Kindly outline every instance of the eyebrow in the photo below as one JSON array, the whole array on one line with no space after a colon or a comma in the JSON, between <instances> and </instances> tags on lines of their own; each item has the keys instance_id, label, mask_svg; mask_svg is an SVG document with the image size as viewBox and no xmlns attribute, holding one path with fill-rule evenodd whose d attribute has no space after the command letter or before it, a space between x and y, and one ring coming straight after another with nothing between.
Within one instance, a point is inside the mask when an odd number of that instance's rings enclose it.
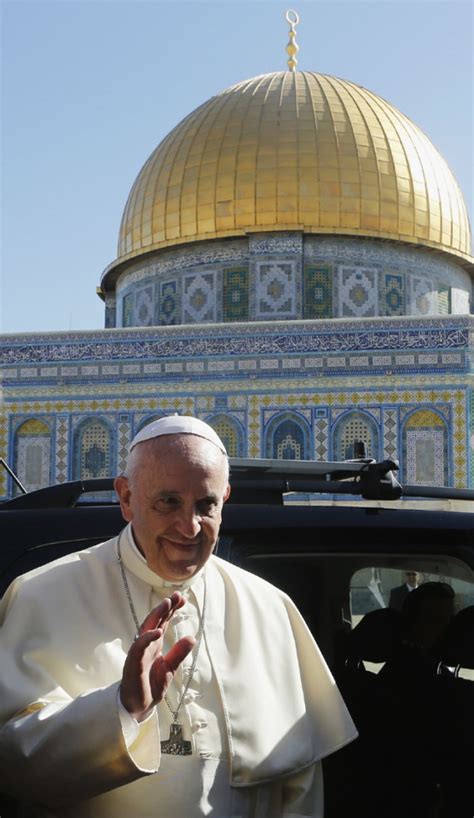
<instances>
[{"instance_id":1,"label":"eyebrow","mask_svg":"<svg viewBox=\"0 0 474 818\"><path fill-rule=\"evenodd\" d=\"M182 497L182 493L178 491L174 490L163 490L150 497L153 500L161 499L167 497L174 497L178 498ZM217 503L219 500L219 496L216 494L210 494L197 499L195 503L208 502Z\"/></svg>"},{"instance_id":2,"label":"eyebrow","mask_svg":"<svg viewBox=\"0 0 474 818\"><path fill-rule=\"evenodd\" d=\"M218 495L214 494L209 494L211 495L207 495L196 502L209 502L216 503L220 500L219 499Z\"/></svg>"}]
</instances>

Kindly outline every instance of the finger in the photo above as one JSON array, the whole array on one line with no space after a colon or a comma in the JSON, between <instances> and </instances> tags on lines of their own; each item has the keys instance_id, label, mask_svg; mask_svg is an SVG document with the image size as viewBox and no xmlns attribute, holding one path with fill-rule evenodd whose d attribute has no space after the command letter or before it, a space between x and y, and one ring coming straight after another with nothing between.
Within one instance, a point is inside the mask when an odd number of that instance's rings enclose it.
<instances>
[{"instance_id":1,"label":"finger","mask_svg":"<svg viewBox=\"0 0 474 818\"><path fill-rule=\"evenodd\" d=\"M139 628L139 633L141 634L149 630L157 629L161 622L165 620L169 614L171 606L170 598L166 598L146 616Z\"/></svg>"},{"instance_id":2,"label":"finger","mask_svg":"<svg viewBox=\"0 0 474 818\"><path fill-rule=\"evenodd\" d=\"M177 641L170 649L167 654L163 656L163 659L169 669L174 673L185 658L193 649L196 644L196 638L188 636L190 637L184 637Z\"/></svg>"},{"instance_id":3,"label":"finger","mask_svg":"<svg viewBox=\"0 0 474 818\"><path fill-rule=\"evenodd\" d=\"M192 650L197 641L192 637L184 637L175 644L165 656L161 656L156 659L152 666L150 674L151 689L154 703L159 703L162 699L172 681L174 674L181 663Z\"/></svg>"},{"instance_id":4,"label":"finger","mask_svg":"<svg viewBox=\"0 0 474 818\"><path fill-rule=\"evenodd\" d=\"M136 635L131 647L130 652L133 648L135 654L138 655L143 654L147 647L153 642L158 640L163 637L164 633L163 628L155 628L147 631L141 634Z\"/></svg>"},{"instance_id":5,"label":"finger","mask_svg":"<svg viewBox=\"0 0 474 818\"><path fill-rule=\"evenodd\" d=\"M186 600L179 592L174 592L171 597L165 599L155 608L150 612L140 626L139 631L140 635L149 630L153 630L159 627L162 627L167 624L175 612L185 604Z\"/></svg>"}]
</instances>

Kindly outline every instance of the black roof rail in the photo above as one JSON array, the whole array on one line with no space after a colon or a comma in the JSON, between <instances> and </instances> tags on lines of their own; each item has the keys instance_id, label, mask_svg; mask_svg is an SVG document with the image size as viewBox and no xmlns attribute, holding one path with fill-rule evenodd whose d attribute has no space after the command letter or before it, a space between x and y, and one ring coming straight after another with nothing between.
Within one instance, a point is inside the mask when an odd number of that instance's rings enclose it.
<instances>
[{"instance_id":1,"label":"black roof rail","mask_svg":"<svg viewBox=\"0 0 474 818\"><path fill-rule=\"evenodd\" d=\"M81 496L86 493L114 492L114 478L98 478L88 480L67 482L53 485L17 496L0 504L0 508L30 509L41 508L65 508L74 507Z\"/></svg>"},{"instance_id":2,"label":"black roof rail","mask_svg":"<svg viewBox=\"0 0 474 818\"><path fill-rule=\"evenodd\" d=\"M448 499L465 500L474 502L474 489L465 489L450 487L437 487L431 486L409 485L403 484L403 496L434 499L438 498L443 499Z\"/></svg>"},{"instance_id":3,"label":"black roof rail","mask_svg":"<svg viewBox=\"0 0 474 818\"><path fill-rule=\"evenodd\" d=\"M232 491L229 502L251 504L283 504L285 494L292 492L315 494L356 495L369 500L396 500L402 496L435 499L453 499L474 501L474 490L443 487L400 485L394 474L398 469L398 462L390 459L379 462L369 458L344 461L319 461L230 458ZM113 478L102 478L75 481L58 484L21 495L0 503L0 508L31 509L73 508L85 494L97 495L102 492L113 493Z\"/></svg>"},{"instance_id":4,"label":"black roof rail","mask_svg":"<svg viewBox=\"0 0 474 818\"><path fill-rule=\"evenodd\" d=\"M235 459L230 458L233 502L261 502L264 494L267 502L283 502L283 494L291 492L352 494L361 496L365 499L398 499L402 493L402 488L392 473L398 470L398 462L390 460L379 462L367 458L344 461L305 461Z\"/></svg>"},{"instance_id":5,"label":"black roof rail","mask_svg":"<svg viewBox=\"0 0 474 818\"><path fill-rule=\"evenodd\" d=\"M231 502L250 503L283 503L283 494L290 492L302 492L347 493L361 495L367 499L397 499L403 490L392 474L399 467L395 461L388 460L378 463L371 459L335 462L307 461L292 461L230 458L230 464L232 488ZM113 478L105 478L68 482L30 492L2 503L0 508L73 508L85 493L113 492Z\"/></svg>"}]
</instances>

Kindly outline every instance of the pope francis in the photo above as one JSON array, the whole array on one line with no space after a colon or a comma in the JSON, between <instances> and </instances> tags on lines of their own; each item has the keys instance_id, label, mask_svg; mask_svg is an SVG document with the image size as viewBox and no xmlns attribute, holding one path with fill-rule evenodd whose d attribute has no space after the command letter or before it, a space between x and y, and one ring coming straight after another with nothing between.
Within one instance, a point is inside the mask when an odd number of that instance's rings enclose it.
<instances>
[{"instance_id":1,"label":"pope francis","mask_svg":"<svg viewBox=\"0 0 474 818\"><path fill-rule=\"evenodd\" d=\"M211 427L196 418L175 416L159 419L143 429L132 441L126 472L114 481L127 527L112 540L55 561L18 578L7 591L0 608L0 788L24 804L24 815L69 818L281 818L323 817L322 758L353 740L356 730L314 640L291 600L270 584L214 556L223 505L230 493L225 446Z\"/></svg>"}]
</instances>

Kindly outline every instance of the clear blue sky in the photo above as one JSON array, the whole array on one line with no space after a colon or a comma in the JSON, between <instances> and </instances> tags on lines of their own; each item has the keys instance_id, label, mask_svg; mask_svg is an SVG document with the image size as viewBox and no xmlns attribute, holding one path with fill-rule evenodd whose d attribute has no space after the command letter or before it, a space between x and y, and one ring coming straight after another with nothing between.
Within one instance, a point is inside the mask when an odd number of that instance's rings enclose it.
<instances>
[{"instance_id":1,"label":"clear blue sky","mask_svg":"<svg viewBox=\"0 0 474 818\"><path fill-rule=\"evenodd\" d=\"M417 123L446 158L463 191L473 220L473 2L380 0L376 2L307 0L249 2L182 0L60 0L56 2L5 0L1 3L3 48L2 67L2 186L1 331L8 332L90 329L103 327L103 305L94 292L104 267L115 258L119 223L128 192L142 164L168 131L199 104L237 81L284 68L288 26L283 14L293 3L301 17L298 33L300 69L332 74L359 83L387 99Z\"/></svg>"}]
</instances>

